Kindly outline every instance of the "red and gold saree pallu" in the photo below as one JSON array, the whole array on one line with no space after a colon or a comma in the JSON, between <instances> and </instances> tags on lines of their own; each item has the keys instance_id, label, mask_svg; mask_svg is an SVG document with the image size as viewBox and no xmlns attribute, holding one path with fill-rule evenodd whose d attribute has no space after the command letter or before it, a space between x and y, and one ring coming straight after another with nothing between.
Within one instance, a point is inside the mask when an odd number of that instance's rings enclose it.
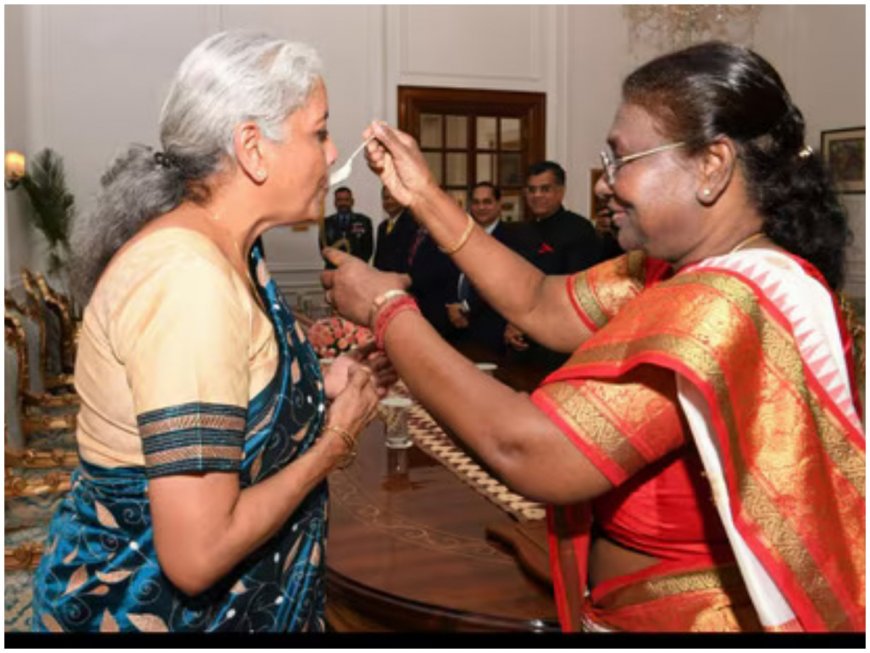
<instances>
[{"instance_id":1,"label":"red and gold saree pallu","mask_svg":"<svg viewBox=\"0 0 870 653\"><path fill-rule=\"evenodd\" d=\"M678 402L709 477L717 507L762 628L769 630L848 631L863 630L865 609L864 436L845 376L832 302L805 296L806 284L787 287L796 277L785 263L770 266L770 259L780 257L795 266L791 258L757 250L708 260L631 298L602 320L606 325L579 349L565 367L547 378L534 400L615 483L650 455L644 432L653 440L660 429L643 427L650 415L666 415L673 399L643 395L642 407L615 418L605 409L590 419L577 420L577 404L596 404L585 397L587 380L615 381L650 366L675 373ZM563 627L577 627L576 596L585 586L585 520L568 509L553 509L550 516L551 547L568 565L554 561L557 595ZM820 327L815 312L831 313Z\"/></svg>"}]
</instances>

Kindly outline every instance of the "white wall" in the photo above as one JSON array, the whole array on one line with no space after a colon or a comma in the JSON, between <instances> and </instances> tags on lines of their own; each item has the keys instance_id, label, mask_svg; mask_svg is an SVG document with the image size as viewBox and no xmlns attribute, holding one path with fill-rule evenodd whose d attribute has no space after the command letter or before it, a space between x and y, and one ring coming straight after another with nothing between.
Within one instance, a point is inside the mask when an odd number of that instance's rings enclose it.
<instances>
[{"instance_id":1,"label":"white wall","mask_svg":"<svg viewBox=\"0 0 870 653\"><path fill-rule=\"evenodd\" d=\"M30 113L27 109L29 67L19 65L27 59L23 50L27 41L25 33L26 24L24 12L7 12L5 23L5 149L29 150ZM4 272L5 288L14 287L18 269L23 265L30 264L30 253L33 247L28 229L22 217L27 208L26 199L21 192L14 193L6 192L5 196L6 218L4 222L5 251L4 256Z\"/></svg>"},{"instance_id":2,"label":"white wall","mask_svg":"<svg viewBox=\"0 0 870 653\"><path fill-rule=\"evenodd\" d=\"M807 143L820 152L821 131L865 125L866 106L865 101L865 6L788 6L767 7L760 22L758 33L759 51L777 66L797 105L803 111L807 128ZM856 296L865 297L866 238L865 223L866 209L865 194L845 194L841 196L848 213L855 241L847 251L847 275L846 292Z\"/></svg>"},{"instance_id":3,"label":"white wall","mask_svg":"<svg viewBox=\"0 0 870 653\"><path fill-rule=\"evenodd\" d=\"M570 179L566 205L586 214L589 196L588 169L598 165L598 152L616 106L622 77L653 51L632 41L620 5L460 5L76 6L6 6L6 144L31 154L49 145L65 156L70 186L82 211L91 206L102 168L121 147L136 140L156 145L156 118L172 72L186 52L206 35L225 28L250 27L311 43L324 57L331 110L330 128L341 154L347 154L358 144L363 127L374 117L397 121L396 87L401 84L535 91L547 93L547 157L564 162ZM807 116L809 143L818 145L820 130L864 124L864 7L766 5L755 32L754 46L774 63ZM286 291L316 286L321 263L314 229L303 232L282 229L267 234L267 248L276 279ZM42 268L39 238L33 238L22 217L21 193L6 193L6 287L13 286L21 264ZM851 291L864 295L864 195L846 196L860 246L852 252ZM379 182L360 164L349 181L357 198L358 209L380 219Z\"/></svg>"}]
</instances>

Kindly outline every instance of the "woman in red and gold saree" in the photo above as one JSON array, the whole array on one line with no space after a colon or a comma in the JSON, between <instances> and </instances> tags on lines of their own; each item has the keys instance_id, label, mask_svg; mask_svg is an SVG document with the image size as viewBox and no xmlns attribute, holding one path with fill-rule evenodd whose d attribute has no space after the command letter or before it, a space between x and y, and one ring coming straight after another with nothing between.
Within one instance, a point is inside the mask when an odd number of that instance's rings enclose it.
<instances>
[{"instance_id":1,"label":"woman in red and gold saree","mask_svg":"<svg viewBox=\"0 0 870 653\"><path fill-rule=\"evenodd\" d=\"M370 127L369 164L497 311L547 348L574 354L529 397L476 373L471 364L427 329L395 277L367 270L339 253L328 254L339 267L322 278L341 313L368 322L413 394L515 491L547 502L554 581L560 620L565 630L704 631L859 631L864 629L864 439L851 367L851 346L830 291L842 285L847 220L818 157L804 143L804 122L773 67L749 49L709 42L656 59L629 75L602 157L604 173L594 189L609 209L626 255L570 277L545 277L481 232L436 185L412 138L377 122Z\"/></svg>"},{"instance_id":2,"label":"woman in red and gold saree","mask_svg":"<svg viewBox=\"0 0 870 653\"><path fill-rule=\"evenodd\" d=\"M595 332L563 368L546 379L532 399L612 482L616 489L582 506L551 507L548 516L557 601L562 622L586 629L697 630L832 630L853 629L863 622L863 530L864 439L842 343L849 343L831 297L814 267L798 259L772 250L751 249L704 260L645 290L629 271L644 263L640 251L576 276L568 288L578 315ZM591 524L599 536L662 560L649 568L599 583L583 599Z\"/></svg>"}]
</instances>

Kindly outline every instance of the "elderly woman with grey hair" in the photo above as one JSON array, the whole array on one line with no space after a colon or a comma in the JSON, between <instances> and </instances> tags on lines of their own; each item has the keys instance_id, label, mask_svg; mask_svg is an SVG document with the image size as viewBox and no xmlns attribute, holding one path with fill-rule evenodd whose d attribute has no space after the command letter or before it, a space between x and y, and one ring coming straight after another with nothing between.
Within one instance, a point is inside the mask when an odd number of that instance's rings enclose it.
<instances>
[{"instance_id":1,"label":"elderly woman with grey hair","mask_svg":"<svg viewBox=\"0 0 870 653\"><path fill-rule=\"evenodd\" d=\"M352 458L356 438L371 419L391 373L383 357L375 354L335 363L324 379L313 351L267 271L257 240L266 229L316 218L328 187L328 170L338 155L327 131L328 104L317 55L306 46L247 32L228 32L209 37L187 56L177 73L159 120L163 152L135 145L109 167L96 208L74 233L75 275L80 294L88 298L76 366L76 386L83 402L76 431L82 466L74 474L72 491L55 514L35 582L33 628L38 631L210 631L215 630L276 631L323 630L323 576L328 472Z\"/></svg>"}]
</instances>

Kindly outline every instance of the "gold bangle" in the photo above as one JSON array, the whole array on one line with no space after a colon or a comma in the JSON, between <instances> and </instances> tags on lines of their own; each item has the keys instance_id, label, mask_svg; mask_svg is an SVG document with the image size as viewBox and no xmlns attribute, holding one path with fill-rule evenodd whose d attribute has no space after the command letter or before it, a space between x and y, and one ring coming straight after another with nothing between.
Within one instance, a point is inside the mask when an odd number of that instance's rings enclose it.
<instances>
[{"instance_id":1,"label":"gold bangle","mask_svg":"<svg viewBox=\"0 0 870 653\"><path fill-rule=\"evenodd\" d=\"M347 448L347 450L338 465L338 469L345 469L353 463L357 455L357 441L346 429L332 425L325 425L322 430L325 431L333 431L338 433Z\"/></svg>"},{"instance_id":2,"label":"gold bangle","mask_svg":"<svg viewBox=\"0 0 870 653\"><path fill-rule=\"evenodd\" d=\"M400 289L391 289L376 297L373 301L369 316L369 325L373 327L373 322L376 314L380 308L381 308L391 300L409 294L407 291Z\"/></svg>"},{"instance_id":3,"label":"gold bangle","mask_svg":"<svg viewBox=\"0 0 870 653\"><path fill-rule=\"evenodd\" d=\"M442 252L448 255L456 254L467 242L476 224L473 218L468 214L466 214L468 219L467 226L457 242L453 246L447 247L438 247Z\"/></svg>"}]
</instances>

